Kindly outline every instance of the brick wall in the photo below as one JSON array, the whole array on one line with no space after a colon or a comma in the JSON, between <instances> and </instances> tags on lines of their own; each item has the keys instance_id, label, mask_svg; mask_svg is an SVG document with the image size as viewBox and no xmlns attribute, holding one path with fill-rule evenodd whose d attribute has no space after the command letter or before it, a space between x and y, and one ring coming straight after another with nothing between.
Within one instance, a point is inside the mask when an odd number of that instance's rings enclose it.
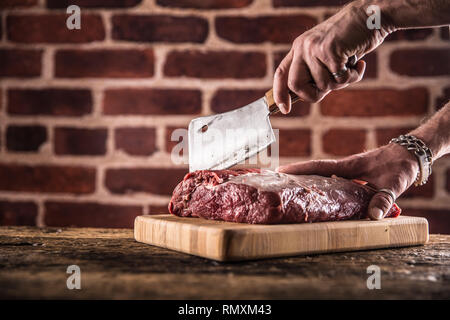
<instances>
[{"instance_id":1,"label":"brick wall","mask_svg":"<svg viewBox=\"0 0 450 320\"><path fill-rule=\"evenodd\" d=\"M271 86L274 69L296 36L326 18L347 1L263 0L3 0L0 4L0 82L0 225L19 225L102 227L131 227L135 215L165 212L171 191L188 169L171 163L170 152L175 143L170 141L170 133L177 128L185 128L193 117L229 110L258 98ZM448 27L399 32L390 36L380 49L366 57L368 67L364 81L348 89L330 94L323 102L316 104L299 103L289 116L275 116L272 121L275 128L279 128L281 163L318 158L336 158L376 147L416 126L450 98L450 48ZM448 157L436 162L431 181L423 187L410 189L399 202L406 213L429 217L432 232L450 232L450 161ZM65 9L70 3L82 7L81 30L67 30Z\"/></svg>"}]
</instances>

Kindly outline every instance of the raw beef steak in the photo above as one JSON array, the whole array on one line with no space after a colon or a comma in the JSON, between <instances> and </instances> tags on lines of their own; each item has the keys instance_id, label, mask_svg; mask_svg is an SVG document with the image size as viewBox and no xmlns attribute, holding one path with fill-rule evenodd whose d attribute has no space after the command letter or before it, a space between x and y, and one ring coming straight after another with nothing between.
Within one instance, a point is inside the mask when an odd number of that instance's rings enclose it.
<instances>
[{"instance_id":1,"label":"raw beef steak","mask_svg":"<svg viewBox=\"0 0 450 320\"><path fill-rule=\"evenodd\" d=\"M375 191L363 184L337 177L324 177L312 175L291 175L256 169L248 170L220 170L214 171L206 170L189 173L175 189L169 205L169 211L174 215L186 217L201 217L207 219L256 224L304 223L309 222L334 221L366 218L368 205ZM397 217L401 211L395 203L386 217Z\"/></svg>"}]
</instances>

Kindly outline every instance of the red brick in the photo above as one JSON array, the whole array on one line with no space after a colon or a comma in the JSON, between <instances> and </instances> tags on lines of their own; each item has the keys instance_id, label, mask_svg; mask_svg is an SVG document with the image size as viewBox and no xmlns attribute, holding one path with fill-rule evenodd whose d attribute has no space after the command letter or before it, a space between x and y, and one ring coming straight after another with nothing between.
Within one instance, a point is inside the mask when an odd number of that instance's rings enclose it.
<instances>
[{"instance_id":1,"label":"red brick","mask_svg":"<svg viewBox=\"0 0 450 320\"><path fill-rule=\"evenodd\" d=\"M95 49L93 50L61 50L56 52L55 57L55 73L56 77L69 78L100 78L104 77L117 78L144 78L153 76L154 68L154 57L153 50L149 49L116 49Z\"/></svg>"},{"instance_id":2,"label":"red brick","mask_svg":"<svg viewBox=\"0 0 450 320\"><path fill-rule=\"evenodd\" d=\"M311 156L311 131L307 129L280 129L279 134L279 155L282 157L294 157Z\"/></svg>"},{"instance_id":3,"label":"red brick","mask_svg":"<svg viewBox=\"0 0 450 320\"><path fill-rule=\"evenodd\" d=\"M149 168L122 168L118 169L109 169L106 173L105 184L107 189L114 194L147 193L162 195L171 195L176 186L183 178L187 171L186 169Z\"/></svg>"},{"instance_id":4,"label":"red brick","mask_svg":"<svg viewBox=\"0 0 450 320\"><path fill-rule=\"evenodd\" d=\"M447 174L446 184L446 188L448 193L450 193L450 169L447 169L446 176Z\"/></svg>"},{"instance_id":5,"label":"red brick","mask_svg":"<svg viewBox=\"0 0 450 320\"><path fill-rule=\"evenodd\" d=\"M412 29L400 30L393 33L386 37L385 41L399 41L403 40L410 41L418 41L427 39L433 32L434 31L430 28L425 28L427 29Z\"/></svg>"},{"instance_id":6,"label":"red brick","mask_svg":"<svg viewBox=\"0 0 450 320\"><path fill-rule=\"evenodd\" d=\"M205 9L219 9L238 8L242 8L250 5L254 0L156 0L157 4L164 7L186 8Z\"/></svg>"},{"instance_id":7,"label":"red brick","mask_svg":"<svg viewBox=\"0 0 450 320\"><path fill-rule=\"evenodd\" d=\"M377 145L380 146L388 144L392 138L395 138L399 136L399 135L406 134L413 130L415 128L411 127L405 127L403 128L380 128L376 129L376 133Z\"/></svg>"},{"instance_id":8,"label":"red brick","mask_svg":"<svg viewBox=\"0 0 450 320\"><path fill-rule=\"evenodd\" d=\"M126 153L130 155L143 156L148 156L152 154L157 151L156 144L156 130L153 128L140 127L132 128L127 128L119 128L115 130L115 148L118 150L122 150Z\"/></svg>"},{"instance_id":9,"label":"red brick","mask_svg":"<svg viewBox=\"0 0 450 320\"><path fill-rule=\"evenodd\" d=\"M433 175L431 175L427 183L424 185L418 187L412 186L401 195L401 198L409 199L412 198L433 198L435 190L434 183L434 179Z\"/></svg>"},{"instance_id":10,"label":"red brick","mask_svg":"<svg viewBox=\"0 0 450 320\"><path fill-rule=\"evenodd\" d=\"M76 5L82 8L119 8L132 7L140 4L143 0L47 0L47 8L66 8L71 5Z\"/></svg>"},{"instance_id":11,"label":"red brick","mask_svg":"<svg viewBox=\"0 0 450 320\"><path fill-rule=\"evenodd\" d=\"M300 0L302 1L296 0L272 0L274 8L275 7L311 7L326 6L324 7L333 6L339 6L339 7L351 1L352 0Z\"/></svg>"},{"instance_id":12,"label":"red brick","mask_svg":"<svg viewBox=\"0 0 450 320\"><path fill-rule=\"evenodd\" d=\"M431 209L426 207L420 208L408 208L402 207L403 213L402 211L402 215L423 217L427 219L429 223L429 232L432 234L450 234L450 209Z\"/></svg>"},{"instance_id":13,"label":"red brick","mask_svg":"<svg viewBox=\"0 0 450 320\"><path fill-rule=\"evenodd\" d=\"M362 129L330 129L323 134L322 140L322 144L324 152L328 154L339 156L343 156L355 154L364 151L365 147L366 135L366 131Z\"/></svg>"},{"instance_id":14,"label":"red brick","mask_svg":"<svg viewBox=\"0 0 450 320\"><path fill-rule=\"evenodd\" d=\"M249 78L260 78L265 76L266 72L266 57L264 53L260 52L224 51L207 51L185 50L183 51L173 51L168 54L166 60L164 67L164 75L171 77L177 77L181 76L203 78L221 79L224 78L236 78L240 79Z\"/></svg>"},{"instance_id":15,"label":"red brick","mask_svg":"<svg viewBox=\"0 0 450 320\"><path fill-rule=\"evenodd\" d=\"M443 89L443 93L436 99L436 110L438 110L440 109L450 101L450 87L447 87Z\"/></svg>"},{"instance_id":16,"label":"red brick","mask_svg":"<svg viewBox=\"0 0 450 320\"><path fill-rule=\"evenodd\" d=\"M285 15L281 16L240 17L232 16L216 17L215 25L218 36L235 43L261 43L266 41L276 43L290 43L298 36L307 30L313 27L317 22L316 18L306 15Z\"/></svg>"},{"instance_id":17,"label":"red brick","mask_svg":"<svg viewBox=\"0 0 450 320\"><path fill-rule=\"evenodd\" d=\"M2 0L0 3L0 8L4 8L23 7L29 7L34 6L37 4L38 0Z\"/></svg>"},{"instance_id":18,"label":"red brick","mask_svg":"<svg viewBox=\"0 0 450 320\"><path fill-rule=\"evenodd\" d=\"M45 203L45 217L44 222L47 226L62 227L84 227L107 228L132 228L134 224L134 220L138 215L142 215L143 210L143 206L133 205L103 204L91 202L57 202L51 201Z\"/></svg>"},{"instance_id":19,"label":"red brick","mask_svg":"<svg viewBox=\"0 0 450 320\"><path fill-rule=\"evenodd\" d=\"M200 91L191 89L159 89L155 88L139 89L124 88L122 89L110 89L105 91L103 103L103 113L109 115L167 115L190 114L197 114L201 113L201 107L202 103Z\"/></svg>"},{"instance_id":20,"label":"red brick","mask_svg":"<svg viewBox=\"0 0 450 320\"><path fill-rule=\"evenodd\" d=\"M35 115L58 116L73 117L86 115L92 112L93 99L90 90L84 89L70 89L48 88L42 89L12 89L8 90L8 113L12 115Z\"/></svg>"},{"instance_id":21,"label":"red brick","mask_svg":"<svg viewBox=\"0 0 450 320\"><path fill-rule=\"evenodd\" d=\"M37 165L33 166L16 164L0 164L0 190L9 191L37 192L40 193L61 193L84 194L94 193L95 189L96 172L94 168L88 167L63 166L45 165Z\"/></svg>"},{"instance_id":22,"label":"red brick","mask_svg":"<svg viewBox=\"0 0 450 320\"><path fill-rule=\"evenodd\" d=\"M0 226L36 226L36 218L38 213L38 209L36 204L32 202L22 201L16 201L0 200Z\"/></svg>"},{"instance_id":23,"label":"red brick","mask_svg":"<svg viewBox=\"0 0 450 320\"><path fill-rule=\"evenodd\" d=\"M322 114L327 116L350 117L398 116L396 117L404 116L423 115L427 113L428 101L429 94L426 88L420 87L406 89L390 89L386 88L372 89L349 89L336 91L329 94L321 103L321 110Z\"/></svg>"},{"instance_id":24,"label":"red brick","mask_svg":"<svg viewBox=\"0 0 450 320\"><path fill-rule=\"evenodd\" d=\"M44 14L38 15L35 14L31 15L9 15L7 18L7 33L8 39L14 42L27 43L83 43L101 40L105 39L105 31L102 20L101 15L86 14L81 16L81 29L77 30L71 30L66 27L66 20L68 16L65 14Z\"/></svg>"},{"instance_id":25,"label":"red brick","mask_svg":"<svg viewBox=\"0 0 450 320\"><path fill-rule=\"evenodd\" d=\"M412 76L421 76L425 77L430 76L448 76L450 73L450 49L445 48L443 49L400 49L393 52L390 57L390 67L392 71L401 75Z\"/></svg>"},{"instance_id":26,"label":"red brick","mask_svg":"<svg viewBox=\"0 0 450 320\"><path fill-rule=\"evenodd\" d=\"M42 67L41 68L41 64L42 50L13 49L0 49L0 77L16 77L21 78L36 77L40 76Z\"/></svg>"},{"instance_id":27,"label":"red brick","mask_svg":"<svg viewBox=\"0 0 450 320\"><path fill-rule=\"evenodd\" d=\"M441 27L440 30L440 35L442 40L449 40L450 38L450 27L446 26L445 27Z\"/></svg>"},{"instance_id":28,"label":"red brick","mask_svg":"<svg viewBox=\"0 0 450 320\"><path fill-rule=\"evenodd\" d=\"M142 42L185 42L202 43L206 40L208 33L208 21L202 18L191 16L185 16L181 17L164 15L115 15L112 19L113 28L112 35L113 39L122 40Z\"/></svg>"},{"instance_id":29,"label":"red brick","mask_svg":"<svg viewBox=\"0 0 450 320\"><path fill-rule=\"evenodd\" d=\"M221 113L229 111L246 105L264 96L267 90L265 89L219 89L215 94L211 102L211 110L217 113ZM300 117L308 115L310 111L310 104L305 102L297 102L293 107L291 111L288 115L284 115L280 113L275 114L271 117Z\"/></svg>"},{"instance_id":30,"label":"red brick","mask_svg":"<svg viewBox=\"0 0 450 320\"><path fill-rule=\"evenodd\" d=\"M47 141L47 132L46 127L37 125L31 125L29 126L25 125L21 126L17 125L11 125L7 128L6 135L6 146L9 151L20 151L24 152L34 151L38 151L42 144Z\"/></svg>"},{"instance_id":31,"label":"red brick","mask_svg":"<svg viewBox=\"0 0 450 320\"><path fill-rule=\"evenodd\" d=\"M289 52L285 50L281 51L274 51L273 54L273 70L275 71L276 69L287 54Z\"/></svg>"},{"instance_id":32,"label":"red brick","mask_svg":"<svg viewBox=\"0 0 450 320\"><path fill-rule=\"evenodd\" d=\"M377 54L374 50L362 58L366 63L366 69L364 75L364 79L372 79L377 77L378 73L377 68L378 70L378 61ZM274 70L274 72L279 65L288 52L286 51L275 51L274 54L273 58Z\"/></svg>"},{"instance_id":33,"label":"red brick","mask_svg":"<svg viewBox=\"0 0 450 320\"><path fill-rule=\"evenodd\" d=\"M83 128L58 127L54 129L54 150L56 155L104 155L106 152L107 129L103 128L89 129Z\"/></svg>"},{"instance_id":34,"label":"red brick","mask_svg":"<svg viewBox=\"0 0 450 320\"><path fill-rule=\"evenodd\" d=\"M168 205L164 206L158 206L150 205L149 207L148 214L152 215L159 214L169 214L168 207Z\"/></svg>"},{"instance_id":35,"label":"red brick","mask_svg":"<svg viewBox=\"0 0 450 320\"><path fill-rule=\"evenodd\" d=\"M372 79L377 78L378 74L378 59L377 54L374 50L362 58L366 63L366 69L364 75L364 79Z\"/></svg>"},{"instance_id":36,"label":"red brick","mask_svg":"<svg viewBox=\"0 0 450 320\"><path fill-rule=\"evenodd\" d=\"M177 127L168 126L170 127L166 127L166 152L171 153L174 147L179 143L183 141L183 139L186 139L186 145L187 147L188 140L187 131L188 127L183 128ZM184 137L180 137L179 136L178 141L172 141L171 136L172 138L172 134L176 129L181 129L185 130L185 135ZM185 156L188 156L188 148L185 149L187 150L182 150L186 153ZM180 151L179 156L183 156L185 154L181 154L181 152Z\"/></svg>"},{"instance_id":37,"label":"red brick","mask_svg":"<svg viewBox=\"0 0 450 320\"><path fill-rule=\"evenodd\" d=\"M267 89L219 89L214 95L211 102L211 109L213 112L220 113L226 112L246 105L264 96Z\"/></svg>"}]
</instances>

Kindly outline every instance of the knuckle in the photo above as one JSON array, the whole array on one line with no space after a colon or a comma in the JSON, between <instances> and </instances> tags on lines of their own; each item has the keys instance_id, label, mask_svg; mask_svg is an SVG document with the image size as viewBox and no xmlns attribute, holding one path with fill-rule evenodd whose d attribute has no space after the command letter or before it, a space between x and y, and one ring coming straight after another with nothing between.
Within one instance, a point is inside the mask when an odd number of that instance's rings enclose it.
<instances>
[{"instance_id":1,"label":"knuckle","mask_svg":"<svg viewBox=\"0 0 450 320\"><path fill-rule=\"evenodd\" d=\"M319 78L316 82L316 85L320 92L321 91L327 91L329 88L330 87L329 82L326 81L321 79L319 81Z\"/></svg>"},{"instance_id":2,"label":"knuckle","mask_svg":"<svg viewBox=\"0 0 450 320\"><path fill-rule=\"evenodd\" d=\"M333 54L328 46L324 44L323 43L320 47L319 56L320 60L326 65L330 68L330 71L336 70L337 71L340 67L341 63L337 57Z\"/></svg>"},{"instance_id":3,"label":"knuckle","mask_svg":"<svg viewBox=\"0 0 450 320\"><path fill-rule=\"evenodd\" d=\"M290 89L296 93L301 92L303 88L303 86L298 80L293 78L289 78L288 81L288 85L289 89Z\"/></svg>"},{"instance_id":4,"label":"knuckle","mask_svg":"<svg viewBox=\"0 0 450 320\"><path fill-rule=\"evenodd\" d=\"M339 77L335 78L336 82L340 84L349 84L353 82L350 75L348 71L341 77Z\"/></svg>"},{"instance_id":5,"label":"knuckle","mask_svg":"<svg viewBox=\"0 0 450 320\"><path fill-rule=\"evenodd\" d=\"M305 49L309 49L311 46L312 42L311 37L304 37L302 40L302 44L301 44Z\"/></svg>"},{"instance_id":6,"label":"knuckle","mask_svg":"<svg viewBox=\"0 0 450 320\"><path fill-rule=\"evenodd\" d=\"M277 67L275 73L274 77L276 78L280 78L284 75L285 75L287 71L286 71L285 67L284 67L280 65L280 66Z\"/></svg>"},{"instance_id":7,"label":"knuckle","mask_svg":"<svg viewBox=\"0 0 450 320\"><path fill-rule=\"evenodd\" d=\"M385 212L386 211L392 206L393 202L391 198L391 197L384 193L377 193L374 197L374 204Z\"/></svg>"},{"instance_id":8,"label":"knuckle","mask_svg":"<svg viewBox=\"0 0 450 320\"><path fill-rule=\"evenodd\" d=\"M325 62L325 61L330 59L329 56L330 58L329 50L326 44L326 43L323 42L317 46L317 53L321 60Z\"/></svg>"}]
</instances>

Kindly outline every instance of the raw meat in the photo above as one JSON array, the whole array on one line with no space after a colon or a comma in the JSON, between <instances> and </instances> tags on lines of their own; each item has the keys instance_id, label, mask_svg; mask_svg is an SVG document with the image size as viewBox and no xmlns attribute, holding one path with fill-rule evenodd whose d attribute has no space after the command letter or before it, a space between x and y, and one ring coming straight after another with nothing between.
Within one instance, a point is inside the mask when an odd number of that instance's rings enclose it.
<instances>
[{"instance_id":1,"label":"raw meat","mask_svg":"<svg viewBox=\"0 0 450 320\"><path fill-rule=\"evenodd\" d=\"M189 173L175 189L169 205L169 211L175 215L185 217L199 217L207 219L256 224L304 223L309 222L334 221L366 218L368 205L375 191L367 186L357 182L337 177L324 177L312 175L291 175L256 169L248 170L222 170L214 171L206 170ZM386 217L397 217L401 211L395 203Z\"/></svg>"}]
</instances>

